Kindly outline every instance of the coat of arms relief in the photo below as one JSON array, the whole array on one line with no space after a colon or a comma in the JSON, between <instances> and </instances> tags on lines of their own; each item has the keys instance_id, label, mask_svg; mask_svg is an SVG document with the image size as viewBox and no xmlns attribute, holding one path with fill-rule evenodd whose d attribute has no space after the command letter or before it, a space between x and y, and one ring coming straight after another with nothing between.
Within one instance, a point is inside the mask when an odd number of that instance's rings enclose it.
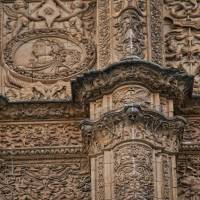
<instances>
[{"instance_id":1,"label":"coat of arms relief","mask_svg":"<svg viewBox=\"0 0 200 200\"><path fill-rule=\"evenodd\" d=\"M2 39L2 66L3 92L11 101L26 100L42 100L71 99L71 90L69 82L74 76L87 70L95 65L95 57L96 57L94 41L95 41L95 15L96 3L93 1L67 0L66 1L56 0L33 1L29 2L22 0L16 0L13 2L6 2L2 3Z\"/></svg>"}]
</instances>

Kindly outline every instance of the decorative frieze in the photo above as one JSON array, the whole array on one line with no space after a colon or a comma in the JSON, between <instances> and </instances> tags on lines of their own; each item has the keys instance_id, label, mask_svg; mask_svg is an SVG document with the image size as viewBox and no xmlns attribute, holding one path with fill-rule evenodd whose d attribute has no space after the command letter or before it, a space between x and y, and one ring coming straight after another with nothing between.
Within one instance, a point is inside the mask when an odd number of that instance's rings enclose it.
<instances>
[{"instance_id":1,"label":"decorative frieze","mask_svg":"<svg viewBox=\"0 0 200 200\"><path fill-rule=\"evenodd\" d=\"M130 1L126 0L123 1L119 0L115 0L113 1L112 2L112 10L113 40L114 54L115 56L114 61L131 56L137 56L141 58L145 58L147 53L146 54L147 46L146 41L147 33L146 35L147 25L146 12L147 2L143 0Z\"/></svg>"},{"instance_id":2,"label":"decorative frieze","mask_svg":"<svg viewBox=\"0 0 200 200\"><path fill-rule=\"evenodd\" d=\"M5 124L7 123L0 124L0 148L4 149L7 148L27 148L44 147L67 146L81 146L82 144L82 139L79 127L79 122L63 122L59 121L61 122L41 123L30 123L18 124L12 123Z\"/></svg>"},{"instance_id":3,"label":"decorative frieze","mask_svg":"<svg viewBox=\"0 0 200 200\"><path fill-rule=\"evenodd\" d=\"M63 162L56 161L53 163L31 163L27 164L19 162L15 163L14 161L9 162L2 162L0 168L1 168L0 175L0 195L2 199L10 200L13 199L40 199L44 200L55 199L83 199L87 200L91 199L90 194L90 177L88 171L83 168L78 160Z\"/></svg>"}]
</instances>

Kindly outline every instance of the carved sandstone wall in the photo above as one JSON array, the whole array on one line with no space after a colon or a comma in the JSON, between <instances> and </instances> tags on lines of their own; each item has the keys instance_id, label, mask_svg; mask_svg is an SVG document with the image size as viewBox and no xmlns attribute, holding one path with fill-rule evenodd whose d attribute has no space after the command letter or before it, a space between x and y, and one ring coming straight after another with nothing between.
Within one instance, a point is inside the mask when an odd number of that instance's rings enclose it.
<instances>
[{"instance_id":1,"label":"carved sandstone wall","mask_svg":"<svg viewBox=\"0 0 200 200\"><path fill-rule=\"evenodd\" d=\"M200 142L200 100L199 55L200 47L199 20L200 0L35 0L1 0L0 5L0 200L105 200L149 200L153 199L166 200L200 200Z\"/></svg>"}]
</instances>

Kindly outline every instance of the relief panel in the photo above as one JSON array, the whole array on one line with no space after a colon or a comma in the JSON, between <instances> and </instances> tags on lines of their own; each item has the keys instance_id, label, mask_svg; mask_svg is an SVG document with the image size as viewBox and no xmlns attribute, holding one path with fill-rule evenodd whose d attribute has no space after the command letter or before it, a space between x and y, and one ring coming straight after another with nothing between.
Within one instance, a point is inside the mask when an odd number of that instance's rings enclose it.
<instances>
[{"instance_id":1,"label":"relief panel","mask_svg":"<svg viewBox=\"0 0 200 200\"><path fill-rule=\"evenodd\" d=\"M13 100L33 100L64 99L71 97L70 88L65 89L61 88L63 82L67 85L71 78L95 65L96 56L95 43L95 17L96 1L84 1L74 0L70 1L50 0L42 2L35 1L27 2L23 0L16 0L11 3L3 3L3 45L3 61L4 65L3 69L4 91L7 97ZM39 93L43 89L49 91L42 94L40 98L36 97L35 93ZM27 90L32 91L27 94ZM25 90L26 95L23 94ZM50 95L48 93L55 93Z\"/></svg>"},{"instance_id":2,"label":"relief panel","mask_svg":"<svg viewBox=\"0 0 200 200\"><path fill-rule=\"evenodd\" d=\"M119 88L112 93L112 101L113 107L114 109L121 108L126 105L129 105L133 103L136 104L143 106L149 107L151 102L150 96L151 94L149 90L141 86L137 85L134 85L130 86L126 86Z\"/></svg>"},{"instance_id":3,"label":"relief panel","mask_svg":"<svg viewBox=\"0 0 200 200\"><path fill-rule=\"evenodd\" d=\"M150 0L149 8L150 10L150 23L149 27L150 29L151 47L151 60L156 63L162 65L163 63L163 0Z\"/></svg>"},{"instance_id":4,"label":"relief panel","mask_svg":"<svg viewBox=\"0 0 200 200\"><path fill-rule=\"evenodd\" d=\"M124 144L119 146L114 149L114 189L115 199L118 200L131 199L135 200L142 199L146 199L153 200L154 191L153 186L153 174L152 155L152 151L148 146L140 144Z\"/></svg>"},{"instance_id":5,"label":"relief panel","mask_svg":"<svg viewBox=\"0 0 200 200\"><path fill-rule=\"evenodd\" d=\"M109 64L110 64L112 57L111 59L112 54L111 49L111 29L110 25L111 21L110 16L110 0L102 0L97 2L97 14L98 20L97 24L98 38L97 44L98 54L98 66L99 68L107 66Z\"/></svg>"},{"instance_id":6,"label":"relief panel","mask_svg":"<svg viewBox=\"0 0 200 200\"><path fill-rule=\"evenodd\" d=\"M199 11L200 13L200 1L198 0L165 0L164 3L164 24L165 46L165 58L166 66L178 68L190 74L195 76L194 93L200 93L200 78L199 74L200 68L198 60L200 55L200 28L199 24L200 16Z\"/></svg>"},{"instance_id":7,"label":"relief panel","mask_svg":"<svg viewBox=\"0 0 200 200\"><path fill-rule=\"evenodd\" d=\"M193 154L185 153L187 154L182 153L178 158L178 199L183 200L193 200L200 199L200 156L197 154Z\"/></svg>"},{"instance_id":8,"label":"relief panel","mask_svg":"<svg viewBox=\"0 0 200 200\"><path fill-rule=\"evenodd\" d=\"M196 143L198 142L199 144L200 140L200 119L198 118L190 118L192 119L188 119L188 122L185 129L183 136L183 142Z\"/></svg>"},{"instance_id":9,"label":"relief panel","mask_svg":"<svg viewBox=\"0 0 200 200\"><path fill-rule=\"evenodd\" d=\"M81 146L82 144L82 139L79 127L79 123L77 122L65 122L67 123L60 122L57 122L53 123L37 123L15 124L7 124L5 123L0 125L0 137L1 139L0 144L0 148L23 148L44 147L68 146Z\"/></svg>"},{"instance_id":10,"label":"relief panel","mask_svg":"<svg viewBox=\"0 0 200 200\"><path fill-rule=\"evenodd\" d=\"M81 199L87 200L91 199L90 194L90 177L87 171L81 167L80 161L76 160L77 164L73 161L65 162L66 161L45 164L39 163L35 163L23 164L19 163L11 162L11 164L6 163L1 165L0 178L0 195L1 199L8 200L29 200L27 199L36 200L40 199L43 200L52 200L59 199L57 200L68 199L68 200Z\"/></svg>"},{"instance_id":11,"label":"relief panel","mask_svg":"<svg viewBox=\"0 0 200 200\"><path fill-rule=\"evenodd\" d=\"M134 1L130 0L113 0L112 3L112 11L113 23L112 21L113 27L112 26L113 34L113 41L114 55L116 55L115 59L113 60L118 60L122 58L133 56L137 56L141 58L146 58L147 56L147 45L146 41L147 33L146 29L147 25L146 12L147 3L146 0L138 0Z\"/></svg>"},{"instance_id":12,"label":"relief panel","mask_svg":"<svg viewBox=\"0 0 200 200\"><path fill-rule=\"evenodd\" d=\"M103 156L100 156L96 158L96 181L95 186L96 190L95 194L96 192L96 200L104 200L104 186L105 188L104 183L104 162L103 158L104 160Z\"/></svg>"}]
</instances>

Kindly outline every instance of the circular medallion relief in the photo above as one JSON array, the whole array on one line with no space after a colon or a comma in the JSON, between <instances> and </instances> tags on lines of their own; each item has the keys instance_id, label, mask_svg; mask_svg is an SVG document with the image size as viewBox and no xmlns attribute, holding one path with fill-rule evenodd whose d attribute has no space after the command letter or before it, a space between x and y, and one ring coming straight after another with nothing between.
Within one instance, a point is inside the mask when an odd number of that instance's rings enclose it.
<instances>
[{"instance_id":1,"label":"circular medallion relief","mask_svg":"<svg viewBox=\"0 0 200 200\"><path fill-rule=\"evenodd\" d=\"M6 63L9 69L13 71L19 75L28 78L39 80L51 80L64 79L69 78L89 68L94 64L95 58L95 47L93 43L86 39L80 41L76 41L68 36L65 32L60 30L56 30L49 32L49 30L41 30L39 31L29 32L18 36L10 41L7 45L5 50L4 57Z\"/></svg>"}]
</instances>

